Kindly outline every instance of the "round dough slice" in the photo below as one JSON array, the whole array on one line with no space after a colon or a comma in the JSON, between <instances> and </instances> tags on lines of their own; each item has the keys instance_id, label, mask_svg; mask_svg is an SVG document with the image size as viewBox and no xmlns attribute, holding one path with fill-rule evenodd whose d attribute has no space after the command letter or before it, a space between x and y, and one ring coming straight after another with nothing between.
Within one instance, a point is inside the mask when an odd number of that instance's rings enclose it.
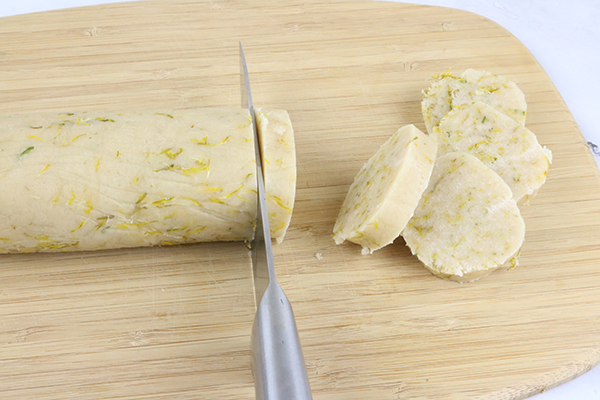
<instances>
[{"instance_id":1,"label":"round dough slice","mask_svg":"<svg viewBox=\"0 0 600 400\"><path fill-rule=\"evenodd\" d=\"M525 226L518 207L512 196L510 189L498 175L475 157L465 153L449 153L438 158L429 183L411 219L402 234L412 253L436 276L460 282L474 281L490 273L506 263L516 263L516 257L524 240Z\"/></svg>"},{"instance_id":2,"label":"round dough slice","mask_svg":"<svg viewBox=\"0 0 600 400\"><path fill-rule=\"evenodd\" d=\"M436 136L439 148L437 152L441 155L451 152L465 152L473 155L479 159L498 174L510 187L517 202L525 201L533 197L545 182L552 156L550 151L539 144L535 134L501 112L481 102L477 102L470 104L464 104L453 108L440 122L434 129L432 134Z\"/></svg>"},{"instance_id":3,"label":"round dough slice","mask_svg":"<svg viewBox=\"0 0 600 400\"><path fill-rule=\"evenodd\" d=\"M436 156L437 146L433 137L424 134L413 125L407 125L399 130L385 142L360 170L350 187L342 206L334 227L334 240L338 245L347 240L363 246L363 254L368 254L390 243L398 237L412 215L421 195L427 186L433 167Z\"/></svg>"},{"instance_id":4,"label":"round dough slice","mask_svg":"<svg viewBox=\"0 0 600 400\"><path fill-rule=\"evenodd\" d=\"M258 130L261 136L261 149L264 161L263 166L267 196L267 204L272 239L276 239L277 243L282 242L291 220L295 198L296 188L296 163L294 133L288 112L284 110L268 110L256 109L256 114Z\"/></svg>"},{"instance_id":5,"label":"round dough slice","mask_svg":"<svg viewBox=\"0 0 600 400\"><path fill-rule=\"evenodd\" d=\"M480 101L504 113L520 124L525 124L527 106L523 92L518 88L516 84L505 77L491 74L490 72L468 69L459 76L454 76L448 72L444 74L436 76L437 80L423 93L422 112L427 130L430 134L433 129L447 113L457 106Z\"/></svg>"}]
</instances>

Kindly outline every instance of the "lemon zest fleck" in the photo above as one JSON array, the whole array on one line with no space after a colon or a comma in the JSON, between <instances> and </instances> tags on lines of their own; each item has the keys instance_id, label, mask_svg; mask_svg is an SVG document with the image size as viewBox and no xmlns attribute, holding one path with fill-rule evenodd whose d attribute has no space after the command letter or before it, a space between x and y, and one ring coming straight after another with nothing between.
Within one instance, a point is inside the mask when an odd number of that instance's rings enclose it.
<instances>
[{"instance_id":1,"label":"lemon zest fleck","mask_svg":"<svg viewBox=\"0 0 600 400\"><path fill-rule=\"evenodd\" d=\"M276 229L272 229L273 232L276 232L284 228L285 228L285 223L281 223ZM332 235L333 237L333 234Z\"/></svg>"},{"instance_id":2,"label":"lemon zest fleck","mask_svg":"<svg viewBox=\"0 0 600 400\"><path fill-rule=\"evenodd\" d=\"M235 194L245 186L243 184L236 189L224 197L227 198L228 198Z\"/></svg>"},{"instance_id":3,"label":"lemon zest fleck","mask_svg":"<svg viewBox=\"0 0 600 400\"><path fill-rule=\"evenodd\" d=\"M191 139L191 141L197 143L198 145L202 145L215 146L220 145L225 143L229 140L229 136L228 136L222 141L218 143L208 143L208 138L206 135L203 139L199 140L195 139Z\"/></svg>"},{"instance_id":4,"label":"lemon zest fleck","mask_svg":"<svg viewBox=\"0 0 600 400\"><path fill-rule=\"evenodd\" d=\"M37 176L39 177L42 174L50 167L50 164L49 164L45 166L40 172Z\"/></svg>"},{"instance_id":5,"label":"lemon zest fleck","mask_svg":"<svg viewBox=\"0 0 600 400\"><path fill-rule=\"evenodd\" d=\"M76 121L77 125L80 126L82 124L89 126L91 125L87 123L86 120L82 119L79 116Z\"/></svg>"},{"instance_id":6,"label":"lemon zest fleck","mask_svg":"<svg viewBox=\"0 0 600 400\"><path fill-rule=\"evenodd\" d=\"M199 202L192 198L188 197L183 197L183 196L180 198L185 199L186 199L191 201L197 205L200 206L201 204Z\"/></svg>"},{"instance_id":7,"label":"lemon zest fleck","mask_svg":"<svg viewBox=\"0 0 600 400\"><path fill-rule=\"evenodd\" d=\"M189 224L184 227L178 228L171 228L166 230L167 233L183 231L187 229L189 226Z\"/></svg>"},{"instance_id":8,"label":"lemon zest fleck","mask_svg":"<svg viewBox=\"0 0 600 400\"><path fill-rule=\"evenodd\" d=\"M173 152L171 148L167 148L163 150L157 155L164 155L171 159L175 159L177 156L183 152L183 148L180 148L177 152Z\"/></svg>"},{"instance_id":9,"label":"lemon zest fleck","mask_svg":"<svg viewBox=\"0 0 600 400\"><path fill-rule=\"evenodd\" d=\"M278 205L291 213L292 211L292 209L283 204L283 202L279 197L275 196L271 196Z\"/></svg>"},{"instance_id":10,"label":"lemon zest fleck","mask_svg":"<svg viewBox=\"0 0 600 400\"><path fill-rule=\"evenodd\" d=\"M85 220L81 222L78 227L71 231L72 232L74 232L80 229L87 221L88 220Z\"/></svg>"},{"instance_id":11,"label":"lemon zest fleck","mask_svg":"<svg viewBox=\"0 0 600 400\"><path fill-rule=\"evenodd\" d=\"M160 206L158 205L163 205L168 202L172 200L173 200L174 197L169 197L171 198L165 198L155 201L150 204L155 205Z\"/></svg>"},{"instance_id":12,"label":"lemon zest fleck","mask_svg":"<svg viewBox=\"0 0 600 400\"><path fill-rule=\"evenodd\" d=\"M148 193L143 193L139 198L136 203L137 206L139 204L146 198L147 194Z\"/></svg>"},{"instance_id":13,"label":"lemon zest fleck","mask_svg":"<svg viewBox=\"0 0 600 400\"><path fill-rule=\"evenodd\" d=\"M154 170L154 172L167 171L171 171L178 172L182 173L187 176L190 176L204 170L208 171L210 174L210 159L208 164L204 163L204 159L200 161L196 160L197 167L184 168L181 166L173 164L165 164L166 166L162 168Z\"/></svg>"}]
</instances>

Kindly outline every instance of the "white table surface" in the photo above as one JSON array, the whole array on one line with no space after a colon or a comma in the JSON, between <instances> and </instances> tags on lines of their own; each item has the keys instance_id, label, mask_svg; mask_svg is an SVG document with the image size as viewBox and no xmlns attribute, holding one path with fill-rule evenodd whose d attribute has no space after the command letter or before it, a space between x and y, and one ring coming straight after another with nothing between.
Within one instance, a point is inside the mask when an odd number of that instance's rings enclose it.
<instances>
[{"instance_id":1,"label":"white table surface","mask_svg":"<svg viewBox=\"0 0 600 400\"><path fill-rule=\"evenodd\" d=\"M532 53L541 64L560 92L588 142L598 145L595 156L596 162L600 167L600 131L597 120L600 113L600 32L600 1L595 0L419 0L405 1L417 4L445 6L470 11L488 18L504 27L519 39ZM600 400L600 365L582 376L563 385L532 397L535 400ZM117 0L0 0L0 17L56 9L88 5L113 3Z\"/></svg>"}]
</instances>

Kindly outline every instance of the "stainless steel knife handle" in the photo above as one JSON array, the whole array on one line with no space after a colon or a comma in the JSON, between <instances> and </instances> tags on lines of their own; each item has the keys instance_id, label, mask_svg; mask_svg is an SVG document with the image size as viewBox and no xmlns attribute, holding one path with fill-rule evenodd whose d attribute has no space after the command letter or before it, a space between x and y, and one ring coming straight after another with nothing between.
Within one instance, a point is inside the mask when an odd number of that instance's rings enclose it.
<instances>
[{"instance_id":1,"label":"stainless steel knife handle","mask_svg":"<svg viewBox=\"0 0 600 400\"><path fill-rule=\"evenodd\" d=\"M255 316L252 333L252 358L256 400L312 400L311 391L292 307L283 291L276 281L271 281L260 302Z\"/></svg>"}]
</instances>

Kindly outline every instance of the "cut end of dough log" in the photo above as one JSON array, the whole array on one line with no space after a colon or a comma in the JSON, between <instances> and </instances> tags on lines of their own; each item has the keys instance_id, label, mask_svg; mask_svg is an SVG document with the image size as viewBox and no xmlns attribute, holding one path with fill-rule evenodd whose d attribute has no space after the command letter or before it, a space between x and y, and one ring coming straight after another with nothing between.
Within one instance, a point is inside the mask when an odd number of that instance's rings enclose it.
<instances>
[{"instance_id":1,"label":"cut end of dough log","mask_svg":"<svg viewBox=\"0 0 600 400\"><path fill-rule=\"evenodd\" d=\"M265 186L267 193L267 205L272 239L276 239L277 243L282 242L291 221L294 204L296 188L296 162L294 133L288 112L284 110L267 110L257 109L256 114L258 130L261 137L261 147L265 179Z\"/></svg>"},{"instance_id":2,"label":"cut end of dough log","mask_svg":"<svg viewBox=\"0 0 600 400\"><path fill-rule=\"evenodd\" d=\"M398 237L412 215L421 195L427 186L436 156L437 146L434 138L423 133L413 125L407 125L399 130L385 142L373 156L364 164L351 185L342 206L334 227L334 239L337 245L347 240L363 246L362 254L368 254L389 244Z\"/></svg>"}]
</instances>

